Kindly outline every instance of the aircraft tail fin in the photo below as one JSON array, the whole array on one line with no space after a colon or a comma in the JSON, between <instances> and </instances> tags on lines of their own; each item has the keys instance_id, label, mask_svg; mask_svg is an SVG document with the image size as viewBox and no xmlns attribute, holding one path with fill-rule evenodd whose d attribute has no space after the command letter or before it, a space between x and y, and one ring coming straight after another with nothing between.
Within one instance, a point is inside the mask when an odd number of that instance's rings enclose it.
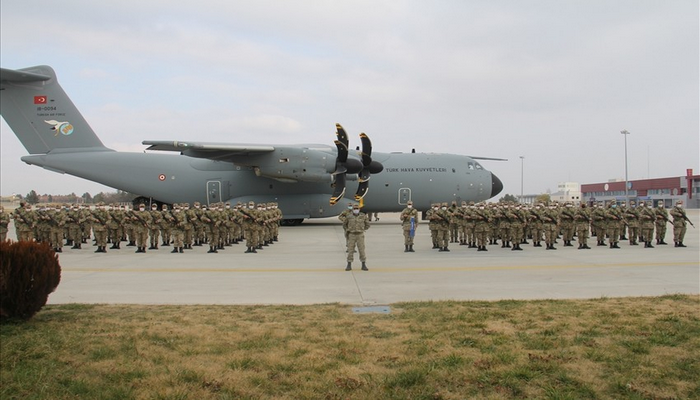
<instances>
[{"instance_id":1,"label":"aircraft tail fin","mask_svg":"<svg viewBox=\"0 0 700 400\"><path fill-rule=\"evenodd\" d=\"M37 66L16 70L0 68L0 113L10 127L30 154L45 154L55 149L106 150L106 148L58 83L53 69L48 66Z\"/></svg>"}]
</instances>

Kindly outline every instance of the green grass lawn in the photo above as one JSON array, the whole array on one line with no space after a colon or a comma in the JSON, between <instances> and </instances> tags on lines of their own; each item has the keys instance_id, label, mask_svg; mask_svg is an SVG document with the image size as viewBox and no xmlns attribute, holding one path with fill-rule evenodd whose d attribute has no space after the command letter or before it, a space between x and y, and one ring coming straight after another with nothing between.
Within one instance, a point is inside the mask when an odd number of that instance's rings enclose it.
<instances>
[{"instance_id":1,"label":"green grass lawn","mask_svg":"<svg viewBox=\"0 0 700 400\"><path fill-rule=\"evenodd\" d=\"M335 304L310 306L183 306L71 305L47 306L28 322L4 321L0 326L0 399L249 399L272 398L305 399L462 399L466 398L619 399L700 399L700 303L697 296L674 295L661 297L555 301L448 302L399 303L392 306L392 314L354 314L349 306Z\"/></svg>"}]
</instances>

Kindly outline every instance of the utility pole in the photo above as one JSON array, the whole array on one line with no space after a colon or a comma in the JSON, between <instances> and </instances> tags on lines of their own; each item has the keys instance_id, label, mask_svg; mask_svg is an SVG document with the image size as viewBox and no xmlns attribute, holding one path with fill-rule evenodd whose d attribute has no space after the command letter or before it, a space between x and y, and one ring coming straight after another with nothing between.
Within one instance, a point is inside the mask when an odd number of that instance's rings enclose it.
<instances>
[{"instance_id":1,"label":"utility pole","mask_svg":"<svg viewBox=\"0 0 700 400\"><path fill-rule=\"evenodd\" d=\"M620 133L624 135L625 160L625 196L626 204L629 204L629 195L628 188L629 190L628 171L627 148L627 136L631 133L626 130L622 130Z\"/></svg>"},{"instance_id":2,"label":"utility pole","mask_svg":"<svg viewBox=\"0 0 700 400\"><path fill-rule=\"evenodd\" d=\"M523 203L524 191L523 193L524 173L524 156L520 156L521 162L521 186L520 203Z\"/></svg>"}]
</instances>

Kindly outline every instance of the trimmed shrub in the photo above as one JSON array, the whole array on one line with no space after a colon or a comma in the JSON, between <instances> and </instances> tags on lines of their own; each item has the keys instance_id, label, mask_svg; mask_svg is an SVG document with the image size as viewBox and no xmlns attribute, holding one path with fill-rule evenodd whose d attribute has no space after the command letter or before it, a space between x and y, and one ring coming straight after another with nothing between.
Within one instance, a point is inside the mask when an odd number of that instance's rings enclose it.
<instances>
[{"instance_id":1,"label":"trimmed shrub","mask_svg":"<svg viewBox=\"0 0 700 400\"><path fill-rule=\"evenodd\" d=\"M60 281L61 269L56 254L47 243L40 243L23 241L17 242L4 241L0 243L0 319L17 318L28 320L46 304L49 294L55 290Z\"/></svg>"}]
</instances>

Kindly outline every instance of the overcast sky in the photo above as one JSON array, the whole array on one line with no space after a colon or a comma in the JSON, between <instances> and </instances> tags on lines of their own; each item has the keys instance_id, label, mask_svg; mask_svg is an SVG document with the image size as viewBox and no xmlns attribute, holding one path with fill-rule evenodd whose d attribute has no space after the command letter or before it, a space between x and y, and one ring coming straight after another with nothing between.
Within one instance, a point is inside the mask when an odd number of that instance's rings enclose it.
<instances>
[{"instance_id":1,"label":"overcast sky","mask_svg":"<svg viewBox=\"0 0 700 400\"><path fill-rule=\"evenodd\" d=\"M333 144L336 121L344 125L357 145L357 133L366 132L372 139L375 151L441 152L509 159L505 162L483 161L483 165L502 179L505 193L521 193L521 155L524 159L524 194L555 191L559 182L595 183L624 177L624 129L628 130L629 179L682 176L689 167L700 173L699 112L699 8L697 0L473 1L198 1L122 0L118 2L26 0L2 0L0 7L0 58L3 69L48 64L56 70L60 83L107 146L121 151L144 151L142 140L190 140L276 144L307 143ZM62 194L115 190L75 177L53 173L19 161L27 152L3 120L1 134L1 195L30 192Z\"/></svg>"}]
</instances>

